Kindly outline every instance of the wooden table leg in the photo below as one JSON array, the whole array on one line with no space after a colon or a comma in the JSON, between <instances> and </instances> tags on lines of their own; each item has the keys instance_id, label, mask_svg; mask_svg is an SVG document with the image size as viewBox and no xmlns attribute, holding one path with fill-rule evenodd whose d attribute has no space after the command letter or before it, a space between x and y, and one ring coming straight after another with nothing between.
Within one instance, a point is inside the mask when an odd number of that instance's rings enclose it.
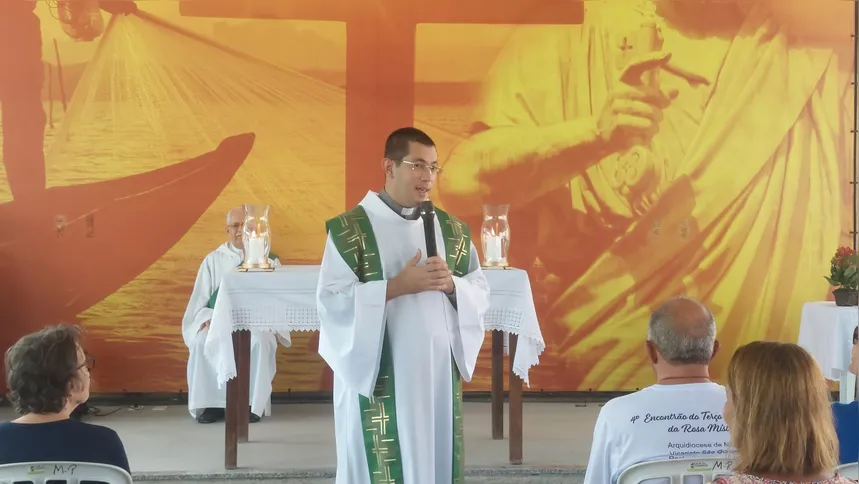
<instances>
[{"instance_id":1,"label":"wooden table leg","mask_svg":"<svg viewBox=\"0 0 859 484\"><path fill-rule=\"evenodd\" d=\"M234 378L227 381L226 396L225 423L225 458L224 465L226 469L237 469L238 421L238 400L240 399L238 378ZM234 355L240 354L240 337L238 332L232 332L232 338Z\"/></svg>"},{"instance_id":2,"label":"wooden table leg","mask_svg":"<svg viewBox=\"0 0 859 484\"><path fill-rule=\"evenodd\" d=\"M232 333L233 350L236 363L237 376L227 381L226 395L225 424L225 461L224 465L226 469L237 469L237 456L238 442L248 442L249 413L248 409L249 403L250 353L250 331L237 331Z\"/></svg>"},{"instance_id":3,"label":"wooden table leg","mask_svg":"<svg viewBox=\"0 0 859 484\"><path fill-rule=\"evenodd\" d=\"M503 440L503 434L504 398L503 393L504 380L503 375L503 345L504 333L500 331L492 331L491 389L491 424L492 438L495 440Z\"/></svg>"},{"instance_id":4,"label":"wooden table leg","mask_svg":"<svg viewBox=\"0 0 859 484\"><path fill-rule=\"evenodd\" d=\"M509 426L510 430L509 453L509 460L511 465L521 465L523 458L523 412L522 389L522 381L513 371L513 362L515 358L518 340L518 336L514 334L509 334L509 344L510 348L509 355L510 366L509 375Z\"/></svg>"},{"instance_id":5,"label":"wooden table leg","mask_svg":"<svg viewBox=\"0 0 859 484\"><path fill-rule=\"evenodd\" d=\"M237 404L238 420L237 438L239 443L244 443L248 442L249 428L249 396L250 387L249 383L250 377L250 343L251 335L250 331L239 331L239 352L236 356L237 376L239 396L238 406Z\"/></svg>"}]
</instances>

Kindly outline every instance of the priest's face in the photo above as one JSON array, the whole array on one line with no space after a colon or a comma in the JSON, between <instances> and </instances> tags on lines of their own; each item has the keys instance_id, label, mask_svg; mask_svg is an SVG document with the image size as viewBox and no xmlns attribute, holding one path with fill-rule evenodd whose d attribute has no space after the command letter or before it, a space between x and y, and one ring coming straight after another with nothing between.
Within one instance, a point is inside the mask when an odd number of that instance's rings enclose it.
<instances>
[{"instance_id":1,"label":"priest's face","mask_svg":"<svg viewBox=\"0 0 859 484\"><path fill-rule=\"evenodd\" d=\"M393 160L385 159L382 164L386 174L386 190L393 200L405 207L415 207L421 202L429 199L429 194L434 184L438 167L438 156L435 146L428 146L411 141L409 153L401 160Z\"/></svg>"},{"instance_id":2,"label":"priest's face","mask_svg":"<svg viewBox=\"0 0 859 484\"><path fill-rule=\"evenodd\" d=\"M243 249L243 236L242 238L244 210L237 208L230 211L227 218L227 223L225 230L229 238L230 243L237 248Z\"/></svg>"}]
</instances>

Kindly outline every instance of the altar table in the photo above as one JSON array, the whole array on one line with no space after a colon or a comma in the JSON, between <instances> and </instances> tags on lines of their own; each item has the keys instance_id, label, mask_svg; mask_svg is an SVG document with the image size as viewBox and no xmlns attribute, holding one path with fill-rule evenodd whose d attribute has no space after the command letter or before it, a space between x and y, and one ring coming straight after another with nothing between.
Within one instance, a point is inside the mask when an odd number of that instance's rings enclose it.
<instances>
[{"instance_id":1,"label":"altar table","mask_svg":"<svg viewBox=\"0 0 859 484\"><path fill-rule=\"evenodd\" d=\"M837 307L834 302L810 302L803 305L798 344L808 351L816 360L826 378L840 383L840 403L847 403L855 399L856 377L848 371L851 355L853 334L859 323L859 307Z\"/></svg>"},{"instance_id":2,"label":"altar table","mask_svg":"<svg viewBox=\"0 0 859 484\"><path fill-rule=\"evenodd\" d=\"M248 416L250 353L250 331L319 331L319 323L316 305L316 292L320 266L282 266L271 272L236 272L228 274L222 279L205 346L205 355L217 372L219 384L227 384L225 448L225 468L237 468L237 443L248 441ZM511 361L509 380L509 416L510 432L509 459L512 464L521 464L523 451L522 382L529 384L529 370L538 363L545 346L538 322L528 275L525 271L517 269L483 269L490 286L490 307L484 318L485 330L492 332L492 439L503 439L503 355L505 339L509 338L507 346Z\"/></svg>"}]
</instances>

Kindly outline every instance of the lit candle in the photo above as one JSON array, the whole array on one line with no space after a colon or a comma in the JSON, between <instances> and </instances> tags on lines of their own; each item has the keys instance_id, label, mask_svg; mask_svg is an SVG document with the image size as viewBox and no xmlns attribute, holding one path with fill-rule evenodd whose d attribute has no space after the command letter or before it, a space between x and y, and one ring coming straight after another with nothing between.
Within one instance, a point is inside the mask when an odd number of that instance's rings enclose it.
<instances>
[{"instance_id":1,"label":"lit candle","mask_svg":"<svg viewBox=\"0 0 859 484\"><path fill-rule=\"evenodd\" d=\"M499 236L489 236L486 241L485 254L485 258L488 263L498 263L502 261L502 238Z\"/></svg>"},{"instance_id":2,"label":"lit candle","mask_svg":"<svg viewBox=\"0 0 859 484\"><path fill-rule=\"evenodd\" d=\"M262 237L260 237L253 231L248 238L246 250L247 252L247 263L253 265L261 265L265 264L265 243Z\"/></svg>"}]
</instances>

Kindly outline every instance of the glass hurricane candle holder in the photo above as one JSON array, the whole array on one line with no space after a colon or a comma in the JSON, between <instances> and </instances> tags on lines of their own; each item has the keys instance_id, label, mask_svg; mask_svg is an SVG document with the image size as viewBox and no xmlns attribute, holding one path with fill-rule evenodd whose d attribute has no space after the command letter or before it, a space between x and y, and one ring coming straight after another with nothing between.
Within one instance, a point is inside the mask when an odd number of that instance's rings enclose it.
<instances>
[{"instance_id":1,"label":"glass hurricane candle holder","mask_svg":"<svg viewBox=\"0 0 859 484\"><path fill-rule=\"evenodd\" d=\"M243 232L244 258L242 267L246 269L271 269L272 265L269 259L271 244L271 233L269 221L269 205L244 204L244 221Z\"/></svg>"},{"instance_id":2,"label":"glass hurricane candle holder","mask_svg":"<svg viewBox=\"0 0 859 484\"><path fill-rule=\"evenodd\" d=\"M481 235L484 258L483 266L487 267L508 267L508 254L510 242L510 226L508 220L509 205L504 204L502 205L483 205L483 221Z\"/></svg>"}]
</instances>

